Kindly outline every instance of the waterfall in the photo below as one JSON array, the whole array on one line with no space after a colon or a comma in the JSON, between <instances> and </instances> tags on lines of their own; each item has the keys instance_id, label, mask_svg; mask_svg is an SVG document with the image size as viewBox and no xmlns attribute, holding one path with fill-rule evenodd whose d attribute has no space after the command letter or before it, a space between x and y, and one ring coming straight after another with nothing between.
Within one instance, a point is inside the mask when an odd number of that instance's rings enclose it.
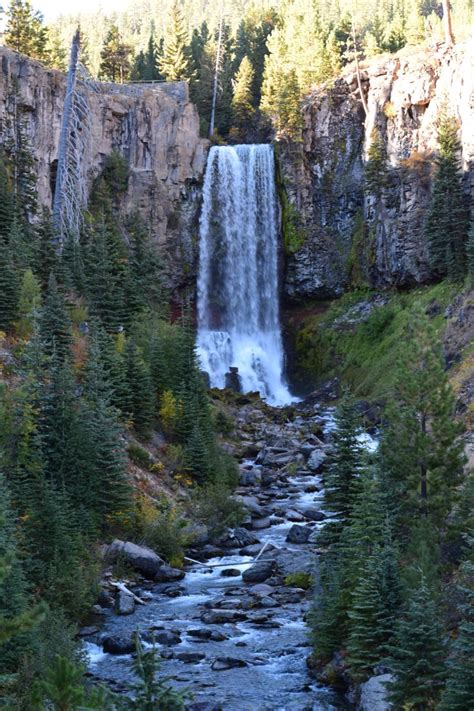
<instances>
[{"instance_id":1,"label":"waterfall","mask_svg":"<svg viewBox=\"0 0 474 711\"><path fill-rule=\"evenodd\" d=\"M293 400L283 379L283 351L279 315L278 274L278 219L273 150L270 145L238 145L211 148L208 159L203 194L203 205L200 223L200 253L198 287L198 332L197 347L202 367L209 375L212 387L224 388L225 376L230 367L237 367L243 392L258 391L271 404L282 405Z\"/></svg>"}]
</instances>

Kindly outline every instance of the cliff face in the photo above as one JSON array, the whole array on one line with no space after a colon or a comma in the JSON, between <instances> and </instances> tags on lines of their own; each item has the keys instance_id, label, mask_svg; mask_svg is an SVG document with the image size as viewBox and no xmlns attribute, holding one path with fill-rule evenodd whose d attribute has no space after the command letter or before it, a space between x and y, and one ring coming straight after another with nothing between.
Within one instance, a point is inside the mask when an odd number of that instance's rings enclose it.
<instances>
[{"instance_id":1,"label":"cliff face","mask_svg":"<svg viewBox=\"0 0 474 711\"><path fill-rule=\"evenodd\" d=\"M199 206L199 185L205 166L207 142L199 138L199 119L194 105L189 101L187 86L184 82L164 85L126 86L99 84L86 91L90 112L90 135L83 158L89 190L104 164L105 158L115 149L127 159L130 170L129 184L121 206L124 211L139 210L151 228L162 255L168 284L172 288L182 287L192 280L197 240L197 217ZM37 169L39 198L42 204L51 205L55 169L66 85L65 76L59 72L48 70L38 63L3 47L0 51L0 136L4 136L12 101L14 80L18 83L19 109L24 117Z\"/></svg>"},{"instance_id":2,"label":"cliff face","mask_svg":"<svg viewBox=\"0 0 474 711\"><path fill-rule=\"evenodd\" d=\"M367 283L377 287L411 285L427 281L430 277L427 250L423 229L431 188L433 158L437 148L437 121L443 110L459 119L461 126L462 157L467 191L474 195L473 46L459 45L452 49L422 50L373 61L362 71L363 89L368 107L367 118L363 109L354 72L344 74L331 88L319 87L305 100L303 140L301 144L281 144L279 148L281 176L290 204L294 206L302 245L286 259L285 293L289 300L339 295L348 282ZM379 196L368 194L364 189L364 164L374 130L382 137L387 153L387 173Z\"/></svg>"}]
</instances>

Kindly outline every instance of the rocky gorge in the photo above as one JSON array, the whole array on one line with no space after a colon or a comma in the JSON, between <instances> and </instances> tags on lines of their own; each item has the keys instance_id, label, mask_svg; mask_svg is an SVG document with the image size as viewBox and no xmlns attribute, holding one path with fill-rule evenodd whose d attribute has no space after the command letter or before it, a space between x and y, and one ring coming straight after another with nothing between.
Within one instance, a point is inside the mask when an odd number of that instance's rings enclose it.
<instances>
[{"instance_id":1,"label":"rocky gorge","mask_svg":"<svg viewBox=\"0 0 474 711\"><path fill-rule=\"evenodd\" d=\"M281 411L252 401L235 408L236 426L234 441L238 443L235 453L240 460L240 483L234 495L246 512L240 527L229 529L214 539L202 535L189 547L184 571L172 570L151 550L116 540L104 553L109 564L119 556L136 573L132 579L118 582L113 567L106 569L102 592L94 609L95 623L81 631L90 659L90 674L122 692L130 681L130 655L135 649L134 635L138 632L146 644L155 644L162 659L161 670L179 688L190 688L193 696L189 709L269 709L314 709L318 711L352 708L348 701L316 680L306 662L312 646L304 620L312 602L317 576L318 533L331 513L323 508L323 484L324 462L331 447L332 411L309 405ZM369 450L377 445L368 433L363 439ZM363 711L374 711L375 706L361 704Z\"/></svg>"}]
</instances>

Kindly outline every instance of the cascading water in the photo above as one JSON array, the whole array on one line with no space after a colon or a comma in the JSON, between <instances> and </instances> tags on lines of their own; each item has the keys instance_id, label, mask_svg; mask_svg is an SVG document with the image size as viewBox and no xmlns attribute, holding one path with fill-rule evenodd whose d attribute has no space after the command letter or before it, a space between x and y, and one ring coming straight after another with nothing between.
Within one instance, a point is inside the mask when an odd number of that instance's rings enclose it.
<instances>
[{"instance_id":1,"label":"cascading water","mask_svg":"<svg viewBox=\"0 0 474 711\"><path fill-rule=\"evenodd\" d=\"M291 402L292 398L283 379L283 353L278 304L278 220L273 151L271 145L240 145L210 148L204 185L203 206L200 224L200 256L198 286L198 353L203 368L209 375L212 387L224 388L225 376L230 367L237 367L243 392L258 391L270 404L281 405Z\"/></svg>"}]
</instances>

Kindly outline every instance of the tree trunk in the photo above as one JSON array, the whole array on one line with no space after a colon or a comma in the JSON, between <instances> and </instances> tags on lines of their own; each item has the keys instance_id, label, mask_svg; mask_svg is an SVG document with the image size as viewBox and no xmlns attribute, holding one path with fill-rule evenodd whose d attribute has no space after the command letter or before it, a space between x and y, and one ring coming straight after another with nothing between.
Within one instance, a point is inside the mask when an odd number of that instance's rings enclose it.
<instances>
[{"instance_id":1,"label":"tree trunk","mask_svg":"<svg viewBox=\"0 0 474 711\"><path fill-rule=\"evenodd\" d=\"M454 43L454 38L452 28L451 13L451 9L449 0L442 0L443 16L443 22L445 38L445 41L448 46L452 46Z\"/></svg>"}]
</instances>

